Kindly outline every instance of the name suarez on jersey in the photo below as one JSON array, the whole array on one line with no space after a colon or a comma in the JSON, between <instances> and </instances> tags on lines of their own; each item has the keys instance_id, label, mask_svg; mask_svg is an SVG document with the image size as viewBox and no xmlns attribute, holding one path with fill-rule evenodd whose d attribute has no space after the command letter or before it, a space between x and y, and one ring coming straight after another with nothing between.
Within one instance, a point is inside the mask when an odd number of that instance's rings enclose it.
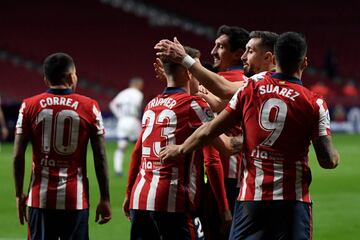
<instances>
[{"instance_id":1,"label":"name suarez on jersey","mask_svg":"<svg viewBox=\"0 0 360 240\"><path fill-rule=\"evenodd\" d=\"M270 84L266 84L268 85L263 85L259 87L259 90L260 94L265 94L274 93L288 98L292 100L293 101L295 101L295 98L299 96L301 94L293 89L282 87L276 85Z\"/></svg>"},{"instance_id":2,"label":"name suarez on jersey","mask_svg":"<svg viewBox=\"0 0 360 240\"><path fill-rule=\"evenodd\" d=\"M148 107L149 109L154 107L163 105L164 106L170 109L171 109L175 106L177 102L172 98L169 97L165 98L158 98L158 97L153 99L148 103Z\"/></svg>"},{"instance_id":3,"label":"name suarez on jersey","mask_svg":"<svg viewBox=\"0 0 360 240\"><path fill-rule=\"evenodd\" d=\"M78 108L79 102L77 101L75 101L71 98L59 97L53 96L55 97L48 97L39 101L39 103L42 108L46 108L48 106L57 105L68 106L76 110Z\"/></svg>"}]
</instances>

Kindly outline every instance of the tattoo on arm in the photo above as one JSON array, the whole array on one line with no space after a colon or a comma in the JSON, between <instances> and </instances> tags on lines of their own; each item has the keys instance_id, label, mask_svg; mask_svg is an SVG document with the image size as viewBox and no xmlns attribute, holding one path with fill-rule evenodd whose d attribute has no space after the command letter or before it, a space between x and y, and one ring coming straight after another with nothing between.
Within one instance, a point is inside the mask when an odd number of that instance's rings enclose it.
<instances>
[{"instance_id":1,"label":"tattoo on arm","mask_svg":"<svg viewBox=\"0 0 360 240\"><path fill-rule=\"evenodd\" d=\"M230 138L230 144L232 151L233 154L238 153L240 152L242 148L243 140L242 136L238 136Z\"/></svg>"}]
</instances>

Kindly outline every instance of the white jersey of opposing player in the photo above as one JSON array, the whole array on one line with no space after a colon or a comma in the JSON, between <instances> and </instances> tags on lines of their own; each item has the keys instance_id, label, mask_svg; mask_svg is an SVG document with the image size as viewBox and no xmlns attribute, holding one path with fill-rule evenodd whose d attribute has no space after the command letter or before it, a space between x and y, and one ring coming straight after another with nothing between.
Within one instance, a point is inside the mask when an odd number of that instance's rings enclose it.
<instances>
[{"instance_id":1,"label":"white jersey of opposing player","mask_svg":"<svg viewBox=\"0 0 360 240\"><path fill-rule=\"evenodd\" d=\"M136 140L141 130L141 124L139 119L141 116L142 107L143 99L143 93L139 90L135 88L127 88L119 93L110 103L110 109L114 115L118 119L117 136L120 139L126 138L133 141Z\"/></svg>"},{"instance_id":2,"label":"white jersey of opposing player","mask_svg":"<svg viewBox=\"0 0 360 240\"><path fill-rule=\"evenodd\" d=\"M127 88L119 93L111 102L110 105L110 109L115 116L119 119L123 117L133 117L138 118L140 117L140 113L143 100L143 93L137 89L135 88Z\"/></svg>"}]
</instances>

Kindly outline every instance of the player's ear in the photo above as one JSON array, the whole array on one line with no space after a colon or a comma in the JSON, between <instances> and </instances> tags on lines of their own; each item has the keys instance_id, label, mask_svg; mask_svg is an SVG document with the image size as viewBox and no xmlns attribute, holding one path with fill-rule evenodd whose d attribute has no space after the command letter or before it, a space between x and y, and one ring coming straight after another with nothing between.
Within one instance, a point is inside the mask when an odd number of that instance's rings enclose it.
<instances>
[{"instance_id":1,"label":"player's ear","mask_svg":"<svg viewBox=\"0 0 360 240\"><path fill-rule=\"evenodd\" d=\"M236 62L240 62L242 61L241 58L243 56L244 52L245 51L241 49L237 49L234 53L234 57L236 61Z\"/></svg>"},{"instance_id":2,"label":"player's ear","mask_svg":"<svg viewBox=\"0 0 360 240\"><path fill-rule=\"evenodd\" d=\"M66 81L66 83L70 86L72 86L74 82L74 81L73 77L71 73L67 73L65 77Z\"/></svg>"},{"instance_id":3,"label":"player's ear","mask_svg":"<svg viewBox=\"0 0 360 240\"><path fill-rule=\"evenodd\" d=\"M184 71L184 75L185 74L187 79L189 79L189 82L191 80L192 76L191 72L189 70L185 70L187 71Z\"/></svg>"},{"instance_id":4,"label":"player's ear","mask_svg":"<svg viewBox=\"0 0 360 240\"><path fill-rule=\"evenodd\" d=\"M302 71L305 70L308 65L308 61L307 57L304 57L304 59L301 64L301 66L300 66Z\"/></svg>"},{"instance_id":5,"label":"player's ear","mask_svg":"<svg viewBox=\"0 0 360 240\"><path fill-rule=\"evenodd\" d=\"M267 51L264 55L264 59L269 62L274 63L274 59L273 54L269 51Z\"/></svg>"},{"instance_id":6,"label":"player's ear","mask_svg":"<svg viewBox=\"0 0 360 240\"><path fill-rule=\"evenodd\" d=\"M50 88L51 86L51 85L47 78L45 76L43 79L46 86Z\"/></svg>"}]
</instances>

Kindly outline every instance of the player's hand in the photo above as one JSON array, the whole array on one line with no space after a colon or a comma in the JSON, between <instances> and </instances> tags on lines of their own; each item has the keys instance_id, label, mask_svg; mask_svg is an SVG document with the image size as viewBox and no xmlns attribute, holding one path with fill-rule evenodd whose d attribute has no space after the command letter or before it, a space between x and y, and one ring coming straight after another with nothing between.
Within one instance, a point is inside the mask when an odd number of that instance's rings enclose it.
<instances>
[{"instance_id":1,"label":"player's hand","mask_svg":"<svg viewBox=\"0 0 360 240\"><path fill-rule=\"evenodd\" d=\"M185 50L181 43L178 41L176 37L174 37L174 41L171 41L167 39L160 40L155 46L154 49L158 52L155 54L159 57L166 57L173 61L177 63L181 63L184 57L187 55Z\"/></svg>"},{"instance_id":2,"label":"player's hand","mask_svg":"<svg viewBox=\"0 0 360 240\"><path fill-rule=\"evenodd\" d=\"M160 158L161 163L164 164L170 161L174 161L175 160L181 155L180 150L180 145L168 145L165 147L161 148L159 156Z\"/></svg>"},{"instance_id":3,"label":"player's hand","mask_svg":"<svg viewBox=\"0 0 360 240\"><path fill-rule=\"evenodd\" d=\"M154 66L155 74L156 78L161 81L164 82L166 82L167 78L165 74L164 68L162 63L160 59L158 58L157 57L153 65Z\"/></svg>"},{"instance_id":4,"label":"player's hand","mask_svg":"<svg viewBox=\"0 0 360 240\"><path fill-rule=\"evenodd\" d=\"M198 92L206 95L210 92L203 86L203 85L199 85L198 90Z\"/></svg>"},{"instance_id":5,"label":"player's hand","mask_svg":"<svg viewBox=\"0 0 360 240\"><path fill-rule=\"evenodd\" d=\"M21 225L25 224L24 223L24 219L27 223L28 220L27 215L26 201L27 197L23 192L20 197L16 197L16 204L18 212L18 218Z\"/></svg>"},{"instance_id":6,"label":"player's hand","mask_svg":"<svg viewBox=\"0 0 360 240\"><path fill-rule=\"evenodd\" d=\"M220 231L222 234L226 234L230 229L232 221L232 215L230 210L228 209L220 213L221 222Z\"/></svg>"},{"instance_id":7,"label":"player's hand","mask_svg":"<svg viewBox=\"0 0 360 240\"><path fill-rule=\"evenodd\" d=\"M126 196L125 196L122 207L124 215L130 220L131 220L130 215L130 208L129 210L130 201L128 197Z\"/></svg>"},{"instance_id":8,"label":"player's hand","mask_svg":"<svg viewBox=\"0 0 360 240\"><path fill-rule=\"evenodd\" d=\"M110 203L108 200L100 200L100 201L97 207L96 212L95 222L97 222L100 224L105 224L111 220L112 216L111 210Z\"/></svg>"}]
</instances>

